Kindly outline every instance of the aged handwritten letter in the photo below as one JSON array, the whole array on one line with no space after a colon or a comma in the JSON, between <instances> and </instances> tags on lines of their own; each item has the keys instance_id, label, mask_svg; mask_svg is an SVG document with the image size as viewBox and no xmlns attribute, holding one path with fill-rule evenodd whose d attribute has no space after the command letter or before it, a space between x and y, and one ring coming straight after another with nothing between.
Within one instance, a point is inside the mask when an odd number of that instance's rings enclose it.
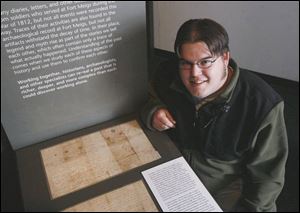
<instances>
[{"instance_id":1,"label":"aged handwritten letter","mask_svg":"<svg viewBox=\"0 0 300 213\"><path fill-rule=\"evenodd\" d=\"M160 158L159 154L154 148L142 130L136 120L128 122L73 139L45 149L41 150L41 155L46 175L51 196L52 199L59 197L78 190L104 180L111 177Z\"/></svg>"},{"instance_id":2,"label":"aged handwritten letter","mask_svg":"<svg viewBox=\"0 0 300 213\"><path fill-rule=\"evenodd\" d=\"M69 208L63 211L70 212L129 212L158 212L158 210L153 202L142 181L137 181L137 182L130 184L110 192L81 203Z\"/></svg>"}]
</instances>

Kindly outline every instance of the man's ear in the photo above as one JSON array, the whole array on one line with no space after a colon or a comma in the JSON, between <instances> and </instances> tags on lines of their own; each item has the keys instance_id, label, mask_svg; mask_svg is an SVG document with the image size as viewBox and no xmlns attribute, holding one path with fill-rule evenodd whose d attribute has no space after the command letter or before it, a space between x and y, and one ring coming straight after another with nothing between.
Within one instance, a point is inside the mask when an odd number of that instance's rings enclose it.
<instances>
[{"instance_id":1,"label":"man's ear","mask_svg":"<svg viewBox=\"0 0 300 213\"><path fill-rule=\"evenodd\" d=\"M223 59L226 66L228 66L230 58L230 52L228 51L224 53L223 54Z\"/></svg>"}]
</instances>

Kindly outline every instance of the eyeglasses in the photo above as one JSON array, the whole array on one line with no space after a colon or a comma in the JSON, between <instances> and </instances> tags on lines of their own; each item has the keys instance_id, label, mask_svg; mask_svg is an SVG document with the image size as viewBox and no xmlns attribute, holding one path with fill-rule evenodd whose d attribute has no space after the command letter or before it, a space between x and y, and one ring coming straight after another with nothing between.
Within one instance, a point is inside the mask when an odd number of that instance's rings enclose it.
<instances>
[{"instance_id":1,"label":"eyeglasses","mask_svg":"<svg viewBox=\"0 0 300 213\"><path fill-rule=\"evenodd\" d=\"M206 69L212 66L212 64L220 57L218 57L214 59L203 59L195 63L190 62L186 60L182 59L179 60L179 68L183 70L191 70L193 66L193 65L197 65L198 67L202 69Z\"/></svg>"}]
</instances>

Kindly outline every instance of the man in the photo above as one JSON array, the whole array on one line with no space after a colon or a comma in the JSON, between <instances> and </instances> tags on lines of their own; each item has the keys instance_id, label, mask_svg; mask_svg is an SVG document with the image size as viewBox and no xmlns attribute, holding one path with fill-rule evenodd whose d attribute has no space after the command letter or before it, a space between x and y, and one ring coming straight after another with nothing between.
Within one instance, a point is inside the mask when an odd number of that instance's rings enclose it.
<instances>
[{"instance_id":1,"label":"man","mask_svg":"<svg viewBox=\"0 0 300 213\"><path fill-rule=\"evenodd\" d=\"M185 22L178 31L174 47L177 58L162 64L154 76L152 83L156 98L147 104L142 113L142 119L150 129L161 131L165 130L181 151L185 158L210 192L224 211L277 211L275 202L282 189L284 182L285 165L288 152L286 131L283 110L284 104L282 98L268 85L261 79L244 69L239 68L235 61L230 58L228 34L222 26L210 19L197 19Z\"/></svg>"}]
</instances>

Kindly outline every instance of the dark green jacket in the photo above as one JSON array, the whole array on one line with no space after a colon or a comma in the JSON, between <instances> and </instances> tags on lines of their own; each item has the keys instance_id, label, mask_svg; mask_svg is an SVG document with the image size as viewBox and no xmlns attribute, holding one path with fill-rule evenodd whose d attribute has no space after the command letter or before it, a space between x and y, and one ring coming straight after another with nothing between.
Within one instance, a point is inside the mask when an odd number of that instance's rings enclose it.
<instances>
[{"instance_id":1,"label":"dark green jacket","mask_svg":"<svg viewBox=\"0 0 300 213\"><path fill-rule=\"evenodd\" d=\"M237 206L237 210L262 211L276 211L276 206L275 202L282 189L284 182L285 165L288 151L286 130L283 113L284 104L280 96L268 85L264 81L248 71L243 69L239 69L235 62L231 59L230 64L234 71L231 81L227 87L218 97L211 101L195 104L193 100L179 78L176 60L163 63L158 70L153 80L152 85L157 98L151 101L145 108L142 117L147 126L151 128L151 118L154 111L160 107L166 107L176 120L176 128L168 130L168 134L176 144L188 162L210 192L215 195L233 181L239 178L243 180L242 196Z\"/></svg>"}]
</instances>

